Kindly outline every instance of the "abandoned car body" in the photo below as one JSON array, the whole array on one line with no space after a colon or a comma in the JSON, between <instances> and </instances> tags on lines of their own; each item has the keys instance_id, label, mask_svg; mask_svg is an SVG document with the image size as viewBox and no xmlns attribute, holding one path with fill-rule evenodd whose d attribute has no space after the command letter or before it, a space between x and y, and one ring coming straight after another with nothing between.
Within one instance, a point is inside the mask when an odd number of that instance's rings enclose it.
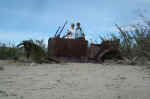
<instances>
[{"instance_id":1,"label":"abandoned car body","mask_svg":"<svg viewBox=\"0 0 150 99\"><path fill-rule=\"evenodd\" d=\"M90 49L88 46L88 41L86 40L71 39L59 38L50 38L48 41L48 55L51 57L73 57L77 58L86 57L89 59L93 59L97 61L98 62L102 61L102 63L105 59L109 58L113 58L113 57L118 58L122 57L121 56L119 48L120 40L110 41L104 41L100 44L91 44ZM111 56L111 57L107 57L107 56Z\"/></svg>"}]
</instances>

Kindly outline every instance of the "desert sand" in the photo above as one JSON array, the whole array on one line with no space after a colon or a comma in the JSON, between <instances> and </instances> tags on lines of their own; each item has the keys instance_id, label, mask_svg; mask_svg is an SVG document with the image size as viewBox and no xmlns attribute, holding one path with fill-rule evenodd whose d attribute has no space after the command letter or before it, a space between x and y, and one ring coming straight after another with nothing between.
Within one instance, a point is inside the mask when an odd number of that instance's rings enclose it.
<instances>
[{"instance_id":1,"label":"desert sand","mask_svg":"<svg viewBox=\"0 0 150 99\"><path fill-rule=\"evenodd\" d=\"M145 66L132 66L128 65L110 64L112 63L106 64L78 63L74 63L52 64L46 64L24 63L18 63L20 62L15 63L12 61L0 61L0 67L3 67L4 69L0 71L0 99L150 99L150 69L149 69Z\"/></svg>"}]
</instances>

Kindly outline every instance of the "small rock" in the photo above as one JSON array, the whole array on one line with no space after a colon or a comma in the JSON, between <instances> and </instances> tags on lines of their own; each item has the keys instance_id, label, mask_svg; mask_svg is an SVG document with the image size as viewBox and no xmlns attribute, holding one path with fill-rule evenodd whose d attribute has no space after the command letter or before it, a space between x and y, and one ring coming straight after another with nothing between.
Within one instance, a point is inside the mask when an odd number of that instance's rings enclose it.
<instances>
[{"instance_id":1,"label":"small rock","mask_svg":"<svg viewBox=\"0 0 150 99\"><path fill-rule=\"evenodd\" d=\"M60 80L55 80L60 83L62 81Z\"/></svg>"},{"instance_id":2,"label":"small rock","mask_svg":"<svg viewBox=\"0 0 150 99\"><path fill-rule=\"evenodd\" d=\"M0 71L4 70L4 67L0 67Z\"/></svg>"},{"instance_id":3,"label":"small rock","mask_svg":"<svg viewBox=\"0 0 150 99\"><path fill-rule=\"evenodd\" d=\"M124 80L128 78L125 77L120 77L120 79Z\"/></svg>"},{"instance_id":4,"label":"small rock","mask_svg":"<svg viewBox=\"0 0 150 99\"><path fill-rule=\"evenodd\" d=\"M121 99L121 96L117 96L117 99Z\"/></svg>"}]
</instances>

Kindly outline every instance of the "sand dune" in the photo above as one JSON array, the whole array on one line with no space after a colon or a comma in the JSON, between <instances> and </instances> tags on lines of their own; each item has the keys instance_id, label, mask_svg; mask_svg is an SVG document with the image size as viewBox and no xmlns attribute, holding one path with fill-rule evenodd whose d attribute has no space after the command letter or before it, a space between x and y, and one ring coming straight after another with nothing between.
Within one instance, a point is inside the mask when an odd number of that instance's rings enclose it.
<instances>
[{"instance_id":1,"label":"sand dune","mask_svg":"<svg viewBox=\"0 0 150 99\"><path fill-rule=\"evenodd\" d=\"M143 69L146 67L142 66L119 65L118 65L112 64L114 65L109 64L109 65L104 64L78 63L55 64L37 64L31 63L33 64L25 63L14 63L11 61L0 61L0 66L5 68L4 69L0 71L0 99L150 99L150 70L148 69Z\"/></svg>"}]
</instances>

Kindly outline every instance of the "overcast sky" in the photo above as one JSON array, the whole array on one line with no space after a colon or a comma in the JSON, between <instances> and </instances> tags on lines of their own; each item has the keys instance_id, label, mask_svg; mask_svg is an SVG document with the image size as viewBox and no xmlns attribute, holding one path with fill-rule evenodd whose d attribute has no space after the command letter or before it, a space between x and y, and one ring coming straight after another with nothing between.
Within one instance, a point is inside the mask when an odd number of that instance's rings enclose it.
<instances>
[{"instance_id":1,"label":"overcast sky","mask_svg":"<svg viewBox=\"0 0 150 99\"><path fill-rule=\"evenodd\" d=\"M114 26L115 22L116 23L122 26L135 23L138 20L137 17L140 12L140 11L146 13L150 15L148 9L150 9L150 0L0 0L0 41L6 41L13 40L16 42L31 38L36 39L47 39L51 36L53 36L59 26L62 26L65 20L68 20L68 24L65 28L69 28L69 25L74 22L75 23L79 21L88 39L92 38L97 39L99 34L103 34L116 31L116 29ZM64 32L66 31L65 29Z\"/></svg>"}]
</instances>

